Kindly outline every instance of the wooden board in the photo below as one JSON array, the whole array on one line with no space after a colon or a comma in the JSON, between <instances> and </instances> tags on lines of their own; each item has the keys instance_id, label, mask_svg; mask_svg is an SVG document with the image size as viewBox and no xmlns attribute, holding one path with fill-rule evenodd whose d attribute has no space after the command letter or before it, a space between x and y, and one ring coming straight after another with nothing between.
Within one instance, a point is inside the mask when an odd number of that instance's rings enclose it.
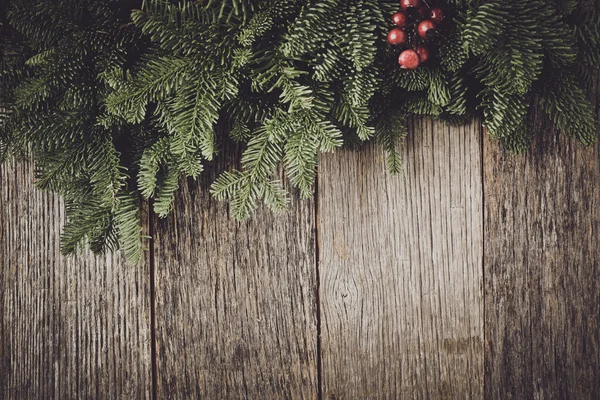
<instances>
[{"instance_id":1,"label":"wooden board","mask_svg":"<svg viewBox=\"0 0 600 400\"><path fill-rule=\"evenodd\" d=\"M65 220L63 204L57 197L34 189L32 165L26 163L7 163L0 166L0 399L68 399L117 398L143 399L151 397L151 382L149 276L147 265L127 267L120 256L94 257L87 253L68 259L59 256L59 231Z\"/></svg>"},{"instance_id":2,"label":"wooden board","mask_svg":"<svg viewBox=\"0 0 600 400\"><path fill-rule=\"evenodd\" d=\"M317 356L317 314L314 218L314 203L294 198L287 212L277 215L262 209L249 222L237 223L229 217L227 204L217 202L205 191L214 177L207 174L199 185L194 183L184 184L171 217L156 223L155 241L156 323L158 398L249 399L315 399L318 391Z\"/></svg>"},{"instance_id":3,"label":"wooden board","mask_svg":"<svg viewBox=\"0 0 600 400\"><path fill-rule=\"evenodd\" d=\"M586 149L551 132L539 138L527 156L508 156L491 139L483 139L479 124L453 129L427 120L415 122L405 148L406 173L395 178L386 174L383 154L377 146L322 157L316 203L293 198L288 212L277 215L262 209L251 221L239 224L229 218L226 204L217 203L204 191L214 176L205 176L200 184L184 184L171 218L146 224L151 253L141 266L128 266L119 255L95 257L87 252L71 259L59 255L59 231L65 220L64 207L58 197L34 190L30 163L0 165L0 399L45 398L306 398L310 399L449 398L529 399L534 398L595 398L600 387L600 148Z\"/></svg>"},{"instance_id":4,"label":"wooden board","mask_svg":"<svg viewBox=\"0 0 600 400\"><path fill-rule=\"evenodd\" d=\"M414 398L481 398L483 391L483 298L482 288L483 222L481 152L481 129L476 123L460 128L451 128L426 120L415 122L404 151L406 167L405 176L393 177L386 173L384 157L380 149L370 147L359 152L347 151L323 157L320 166L318 201L323 399Z\"/></svg>"},{"instance_id":5,"label":"wooden board","mask_svg":"<svg viewBox=\"0 0 600 400\"><path fill-rule=\"evenodd\" d=\"M600 153L597 149L585 149L578 143L557 136L552 130L541 128L542 133L527 156L506 155L493 141L485 140L485 258L486 398L495 399L563 398L582 399L596 398L600 392Z\"/></svg>"}]
</instances>

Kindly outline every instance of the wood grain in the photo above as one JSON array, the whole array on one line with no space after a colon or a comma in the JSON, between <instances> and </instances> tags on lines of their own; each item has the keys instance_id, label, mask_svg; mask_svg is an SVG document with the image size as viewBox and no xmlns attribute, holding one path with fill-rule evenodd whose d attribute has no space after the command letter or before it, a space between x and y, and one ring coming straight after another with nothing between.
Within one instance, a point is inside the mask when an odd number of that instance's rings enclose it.
<instances>
[{"instance_id":1,"label":"wood grain","mask_svg":"<svg viewBox=\"0 0 600 400\"><path fill-rule=\"evenodd\" d=\"M414 122L405 150L406 173L395 178L386 173L384 158L380 148L370 147L359 152L347 151L323 157L320 165L318 205L319 237L323 396L327 399L422 398L481 398L483 391L483 297L482 288L483 222L481 151L481 130L477 122L462 128L449 128L429 120Z\"/></svg>"},{"instance_id":2,"label":"wood grain","mask_svg":"<svg viewBox=\"0 0 600 400\"><path fill-rule=\"evenodd\" d=\"M87 253L68 259L59 256L59 232L65 221L64 207L58 197L34 189L32 164L12 162L0 165L0 399L90 399L129 398L142 399L151 397L151 384L149 276L147 266L127 266L119 255L95 257Z\"/></svg>"},{"instance_id":3,"label":"wood grain","mask_svg":"<svg viewBox=\"0 0 600 400\"><path fill-rule=\"evenodd\" d=\"M596 398L600 392L600 188L600 153L598 149L586 149L576 142L559 137L540 120L536 124L542 132L526 156L509 156L488 138L485 142L485 276L486 398L493 399L587 399Z\"/></svg>"},{"instance_id":4,"label":"wood grain","mask_svg":"<svg viewBox=\"0 0 600 400\"><path fill-rule=\"evenodd\" d=\"M205 191L214 177L207 174L200 184L186 182L177 198L172 216L156 225L154 252L155 256L158 398L251 399L315 399L318 391L317 364L317 316L314 217L314 202L293 198L288 211L277 215L262 209L248 222L238 223L229 217L226 204L217 202Z\"/></svg>"}]
</instances>

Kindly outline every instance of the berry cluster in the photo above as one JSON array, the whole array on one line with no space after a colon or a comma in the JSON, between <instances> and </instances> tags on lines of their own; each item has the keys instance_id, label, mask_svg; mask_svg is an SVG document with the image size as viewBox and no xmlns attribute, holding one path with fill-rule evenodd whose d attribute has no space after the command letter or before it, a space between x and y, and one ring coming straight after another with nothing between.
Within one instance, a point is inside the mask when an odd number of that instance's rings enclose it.
<instances>
[{"instance_id":1,"label":"berry cluster","mask_svg":"<svg viewBox=\"0 0 600 400\"><path fill-rule=\"evenodd\" d=\"M395 27L389 31L387 39L389 44L393 46L398 46L403 50L399 55L398 62L403 69L415 69L421 64L427 62L430 57L430 51L426 45L426 43L436 38L438 34L437 28L444 18L444 11L438 7L433 7L428 3L432 0L400 0L401 11L392 15L392 21Z\"/></svg>"}]
</instances>

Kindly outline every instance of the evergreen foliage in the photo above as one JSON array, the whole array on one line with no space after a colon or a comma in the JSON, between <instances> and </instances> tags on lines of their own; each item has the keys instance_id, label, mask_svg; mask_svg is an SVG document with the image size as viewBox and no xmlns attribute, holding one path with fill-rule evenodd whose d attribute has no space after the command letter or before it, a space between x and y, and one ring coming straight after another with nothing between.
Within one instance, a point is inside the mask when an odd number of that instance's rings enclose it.
<instances>
[{"instance_id":1,"label":"evergreen foliage","mask_svg":"<svg viewBox=\"0 0 600 400\"><path fill-rule=\"evenodd\" d=\"M261 201L274 210L284 209L288 195L279 170L306 198L313 193L319 153L333 151L345 142L375 140L386 150L389 170L395 174L403 171L399 146L407 135L406 120L413 115L428 115L459 124L479 109L488 132L510 150L518 152L527 148L532 137L527 121L533 105L539 105L559 129L588 146L596 140L597 126L590 92L600 65L600 19L594 0L512 0L448 0L445 8L449 14L435 59L413 71L401 70L385 38L390 25L389 16L399 8L396 0L179 0L10 0L0 8L0 160L8 154L31 153L37 163L39 187L59 192L65 198L69 218L63 234L63 251L68 254L84 244L99 252L121 246L133 261L141 255L139 199L154 198L154 209L162 218L170 212L181 178L196 178L218 154L225 135L245 145L239 169L223 173L210 188L216 198L230 201L232 215L241 220L249 217Z\"/></svg>"}]
</instances>

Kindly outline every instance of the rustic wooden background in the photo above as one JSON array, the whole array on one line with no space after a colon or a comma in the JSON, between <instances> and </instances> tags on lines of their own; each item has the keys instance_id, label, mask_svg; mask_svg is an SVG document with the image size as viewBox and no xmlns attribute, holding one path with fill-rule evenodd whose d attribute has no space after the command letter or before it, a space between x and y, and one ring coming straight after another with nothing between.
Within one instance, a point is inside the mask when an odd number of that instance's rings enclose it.
<instances>
[{"instance_id":1,"label":"rustic wooden background","mask_svg":"<svg viewBox=\"0 0 600 400\"><path fill-rule=\"evenodd\" d=\"M59 256L59 231L66 217L59 198L34 189L32 165L11 163L0 166L0 399L140 399L144 398L267 399L391 399L395 398L592 399L600 392L600 148L587 149L548 130L537 138L531 152L524 156L509 156L485 135L479 123L453 129L425 119L411 125L412 134L405 146L406 174L398 178L386 175L382 153L376 146L322 157L314 202L293 199L288 212L276 215L262 209L249 223L235 223L229 218L226 206L211 199L206 190L210 175L199 184L184 184L172 215L161 222L144 209L144 228L152 237L142 266L128 266L118 254L98 258L86 253L70 259Z\"/></svg>"}]
</instances>

